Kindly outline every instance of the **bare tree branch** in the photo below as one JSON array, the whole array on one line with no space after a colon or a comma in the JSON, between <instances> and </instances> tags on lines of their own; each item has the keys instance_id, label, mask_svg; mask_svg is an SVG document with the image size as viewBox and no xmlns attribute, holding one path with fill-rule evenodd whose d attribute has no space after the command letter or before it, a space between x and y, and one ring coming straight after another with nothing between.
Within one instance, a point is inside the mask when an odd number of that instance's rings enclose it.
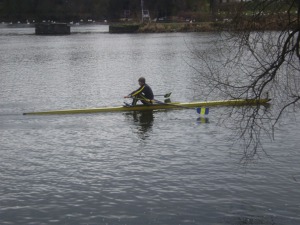
<instances>
[{"instance_id":1,"label":"bare tree branch","mask_svg":"<svg viewBox=\"0 0 300 225\"><path fill-rule=\"evenodd\" d=\"M291 109L299 110L300 94L300 56L299 52L300 38L300 0L289 0L285 1L275 0L265 0L261 1L253 1L242 4L232 23L233 27L232 31L221 33L214 44L215 48L202 52L194 53L198 63L192 66L198 73L198 77L195 78L195 82L201 83L203 87L203 94L207 91L206 98L218 98L222 99L227 98L250 98L254 99L271 98L272 100L271 108L264 108L258 105L254 107L235 108L226 114L228 119L222 119L223 126L230 127L244 144L244 155L245 159L256 156L258 149L263 149L261 138L266 136L273 138L276 131L276 126L285 112Z\"/></svg>"}]
</instances>

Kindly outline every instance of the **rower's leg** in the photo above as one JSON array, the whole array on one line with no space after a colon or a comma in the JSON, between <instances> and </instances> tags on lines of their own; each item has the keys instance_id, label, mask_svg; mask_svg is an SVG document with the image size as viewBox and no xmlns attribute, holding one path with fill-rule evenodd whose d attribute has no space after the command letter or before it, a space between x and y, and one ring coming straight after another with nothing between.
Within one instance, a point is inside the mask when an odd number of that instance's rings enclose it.
<instances>
[{"instance_id":1,"label":"rower's leg","mask_svg":"<svg viewBox=\"0 0 300 225\"><path fill-rule=\"evenodd\" d=\"M142 94L140 94L139 98L141 99L145 99L143 100L140 101L145 105L152 105L152 102L148 99Z\"/></svg>"},{"instance_id":2,"label":"rower's leg","mask_svg":"<svg viewBox=\"0 0 300 225\"><path fill-rule=\"evenodd\" d=\"M133 106L135 106L138 100L137 98L133 98L132 105Z\"/></svg>"},{"instance_id":3,"label":"rower's leg","mask_svg":"<svg viewBox=\"0 0 300 225\"><path fill-rule=\"evenodd\" d=\"M141 100L141 102L145 105L152 105L152 102Z\"/></svg>"}]
</instances>

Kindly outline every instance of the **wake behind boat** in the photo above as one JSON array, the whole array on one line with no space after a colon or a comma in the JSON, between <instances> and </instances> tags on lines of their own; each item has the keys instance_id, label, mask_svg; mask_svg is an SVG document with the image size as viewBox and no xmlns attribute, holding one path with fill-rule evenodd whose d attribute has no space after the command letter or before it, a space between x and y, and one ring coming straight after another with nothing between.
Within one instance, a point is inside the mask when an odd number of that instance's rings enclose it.
<instances>
[{"instance_id":1,"label":"wake behind boat","mask_svg":"<svg viewBox=\"0 0 300 225\"><path fill-rule=\"evenodd\" d=\"M149 105L122 106L101 107L99 108L75 109L56 110L52 111L47 111L31 112L23 113L23 115L44 115L67 114L77 114L90 113L111 112L115 112L138 111L156 110L169 109L177 109L192 108L201 107L224 106L237 106L250 105L267 104L271 99L234 99L232 100L224 100L212 101L192 102L188 102L182 103L178 102L170 103L160 103Z\"/></svg>"}]
</instances>

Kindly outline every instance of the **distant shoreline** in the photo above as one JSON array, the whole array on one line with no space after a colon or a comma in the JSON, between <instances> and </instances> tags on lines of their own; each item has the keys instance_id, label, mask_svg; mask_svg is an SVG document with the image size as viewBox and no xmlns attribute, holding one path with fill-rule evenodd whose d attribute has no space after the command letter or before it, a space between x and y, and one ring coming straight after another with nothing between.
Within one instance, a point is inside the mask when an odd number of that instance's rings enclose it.
<instances>
[{"instance_id":1,"label":"distant shoreline","mask_svg":"<svg viewBox=\"0 0 300 225\"><path fill-rule=\"evenodd\" d=\"M231 31L235 30L236 31L281 31L285 24L283 23L279 23L272 21L268 21L271 23L267 23L267 21L260 23L253 23L249 21L243 24L239 24L237 29L236 25L229 21L219 21L215 22L174 22L162 23L158 22L146 23L139 24L121 23L111 24L109 25L110 29L109 33L160 33L183 32L210 32Z\"/></svg>"},{"instance_id":2,"label":"distant shoreline","mask_svg":"<svg viewBox=\"0 0 300 225\"><path fill-rule=\"evenodd\" d=\"M88 25L105 25L109 26L109 33L156 33L189 32L213 32L228 31L232 31L236 29L234 24L229 21L219 21L217 22L163 22L141 23L104 23L100 22L92 23L81 23L75 24L65 23L72 27L76 27ZM276 23L275 24L273 20L272 23L268 23L268 27L265 23L255 24L255 27L253 24L243 25L238 29L241 31L249 30L256 31L281 31L285 24L281 23ZM0 23L0 28L16 28L35 27L35 23L26 24L24 23L6 23L2 22L4 23Z\"/></svg>"},{"instance_id":3,"label":"distant shoreline","mask_svg":"<svg viewBox=\"0 0 300 225\"><path fill-rule=\"evenodd\" d=\"M109 32L112 33L161 33L182 32L208 32L219 31L223 29L228 26L228 23L220 22L204 22L182 23L178 22L160 23L152 22L154 23L145 23L141 24L135 23L137 24L122 23L110 24L109 27Z\"/></svg>"},{"instance_id":4,"label":"distant shoreline","mask_svg":"<svg viewBox=\"0 0 300 225\"><path fill-rule=\"evenodd\" d=\"M138 32L143 33L155 33L160 32L158 33L165 32L206 32L217 31L224 27L224 23L210 22L205 22L197 23L199 22L187 23L174 23L170 22L172 23L153 23L141 24L139 28Z\"/></svg>"}]
</instances>

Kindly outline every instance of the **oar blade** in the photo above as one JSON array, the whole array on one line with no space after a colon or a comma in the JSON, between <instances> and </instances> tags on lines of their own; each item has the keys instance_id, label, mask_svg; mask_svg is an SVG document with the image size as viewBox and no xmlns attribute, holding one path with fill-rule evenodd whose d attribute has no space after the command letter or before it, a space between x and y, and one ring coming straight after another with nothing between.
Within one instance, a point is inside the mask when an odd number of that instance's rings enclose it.
<instances>
[{"instance_id":1,"label":"oar blade","mask_svg":"<svg viewBox=\"0 0 300 225\"><path fill-rule=\"evenodd\" d=\"M169 98L171 96L172 92L166 94L165 93L164 98Z\"/></svg>"},{"instance_id":2,"label":"oar blade","mask_svg":"<svg viewBox=\"0 0 300 225\"><path fill-rule=\"evenodd\" d=\"M201 107L202 108L196 108L197 113L203 115L208 115L209 113L209 108L205 108Z\"/></svg>"}]
</instances>

